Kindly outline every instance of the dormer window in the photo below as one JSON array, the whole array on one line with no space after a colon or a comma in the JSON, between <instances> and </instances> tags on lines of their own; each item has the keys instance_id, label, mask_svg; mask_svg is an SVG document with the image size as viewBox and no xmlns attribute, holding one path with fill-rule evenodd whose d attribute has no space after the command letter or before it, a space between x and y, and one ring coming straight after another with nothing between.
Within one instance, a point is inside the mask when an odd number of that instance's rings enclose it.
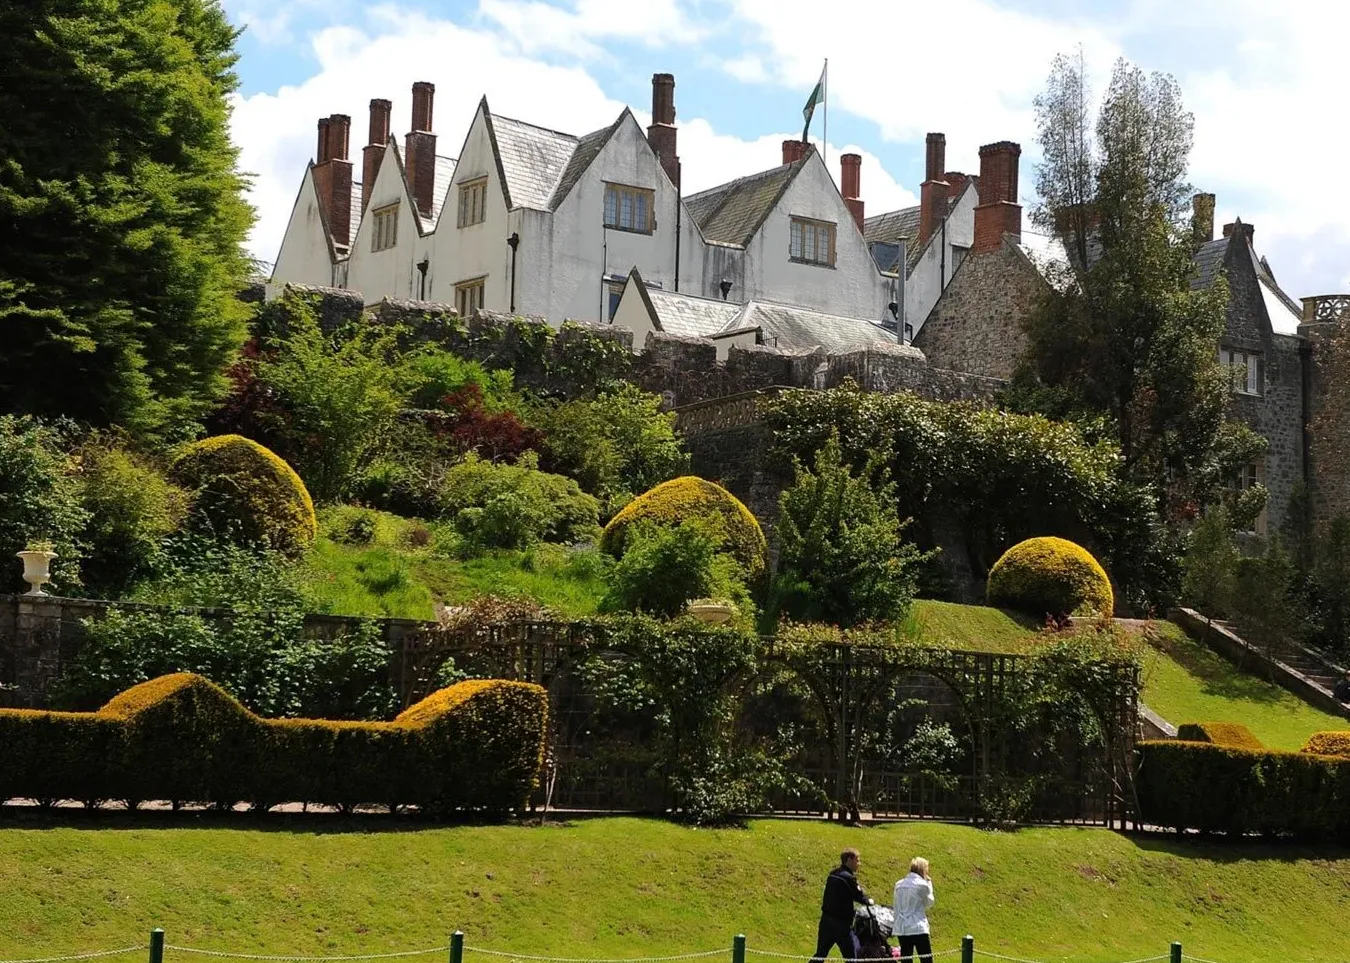
<instances>
[{"instance_id":1,"label":"dormer window","mask_svg":"<svg viewBox=\"0 0 1350 963\"><path fill-rule=\"evenodd\" d=\"M649 189L606 183L604 205L604 227L611 229L649 234L654 232L654 192Z\"/></svg>"},{"instance_id":2,"label":"dormer window","mask_svg":"<svg viewBox=\"0 0 1350 963\"><path fill-rule=\"evenodd\" d=\"M484 176L461 184L459 189L457 215L457 228L464 228L479 224L485 220L486 213L487 180Z\"/></svg>"},{"instance_id":3,"label":"dormer window","mask_svg":"<svg viewBox=\"0 0 1350 963\"><path fill-rule=\"evenodd\" d=\"M371 249L373 253L393 248L396 244L397 238L397 226L398 204L392 204L371 212L373 225Z\"/></svg>"},{"instance_id":4,"label":"dormer window","mask_svg":"<svg viewBox=\"0 0 1350 963\"><path fill-rule=\"evenodd\" d=\"M834 223L793 216L791 222L790 247L789 251L791 260L800 263L833 267L835 263L835 247L836 227Z\"/></svg>"}]
</instances>

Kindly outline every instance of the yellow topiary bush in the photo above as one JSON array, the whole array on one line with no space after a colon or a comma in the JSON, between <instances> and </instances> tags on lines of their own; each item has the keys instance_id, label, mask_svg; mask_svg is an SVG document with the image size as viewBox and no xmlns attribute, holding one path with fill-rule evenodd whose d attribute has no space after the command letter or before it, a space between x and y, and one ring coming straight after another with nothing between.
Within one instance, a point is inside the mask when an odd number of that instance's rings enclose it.
<instances>
[{"instance_id":1,"label":"yellow topiary bush","mask_svg":"<svg viewBox=\"0 0 1350 963\"><path fill-rule=\"evenodd\" d=\"M1076 543L1058 537L1037 537L1018 543L1004 553L990 571L987 586L987 598L990 605L1022 611L1038 616L1061 618L1076 614L1111 616L1114 608L1113 591L1105 571L1092 555Z\"/></svg>"},{"instance_id":2,"label":"yellow topiary bush","mask_svg":"<svg viewBox=\"0 0 1350 963\"><path fill-rule=\"evenodd\" d=\"M293 555L303 552L313 541L318 529L312 499L303 481L286 462L266 447L240 435L224 435L207 438L186 447L173 464L174 479L194 494L193 513L216 533L238 538L245 543L266 543L276 550Z\"/></svg>"},{"instance_id":3,"label":"yellow topiary bush","mask_svg":"<svg viewBox=\"0 0 1350 963\"><path fill-rule=\"evenodd\" d=\"M1308 739L1301 751L1307 753L1330 756L1336 756L1350 758L1350 731L1325 731L1315 733Z\"/></svg>"},{"instance_id":4,"label":"yellow topiary bush","mask_svg":"<svg viewBox=\"0 0 1350 963\"><path fill-rule=\"evenodd\" d=\"M1228 748L1262 752L1265 748L1256 736L1243 724L1230 722L1204 722L1179 725L1177 736L1179 740L1206 743Z\"/></svg>"},{"instance_id":5,"label":"yellow topiary bush","mask_svg":"<svg viewBox=\"0 0 1350 963\"><path fill-rule=\"evenodd\" d=\"M600 544L602 550L616 557L622 557L627 526L641 520L670 525L692 518L711 519L724 537L724 549L753 575L763 570L767 554L767 542L758 521L742 502L721 486L695 476L683 476L658 485L632 501L610 521L603 531Z\"/></svg>"}]
</instances>

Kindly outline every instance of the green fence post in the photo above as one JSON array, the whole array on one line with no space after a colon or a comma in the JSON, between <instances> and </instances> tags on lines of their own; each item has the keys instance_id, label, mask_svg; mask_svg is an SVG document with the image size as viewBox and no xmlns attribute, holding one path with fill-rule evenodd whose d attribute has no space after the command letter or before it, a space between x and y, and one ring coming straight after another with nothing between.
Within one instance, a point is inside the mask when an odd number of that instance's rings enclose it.
<instances>
[{"instance_id":1,"label":"green fence post","mask_svg":"<svg viewBox=\"0 0 1350 963\"><path fill-rule=\"evenodd\" d=\"M149 947L149 963L163 963L164 942L165 934L163 928L156 928L151 931Z\"/></svg>"},{"instance_id":2,"label":"green fence post","mask_svg":"<svg viewBox=\"0 0 1350 963\"><path fill-rule=\"evenodd\" d=\"M451 937L450 946L449 963L462 963L463 957L463 951L464 935L462 931L456 930Z\"/></svg>"},{"instance_id":3,"label":"green fence post","mask_svg":"<svg viewBox=\"0 0 1350 963\"><path fill-rule=\"evenodd\" d=\"M745 963L746 951L746 938L743 934L739 934L734 937L733 946L732 963Z\"/></svg>"},{"instance_id":4,"label":"green fence post","mask_svg":"<svg viewBox=\"0 0 1350 963\"><path fill-rule=\"evenodd\" d=\"M1183 956L1182 953L1182 944L1178 941L1173 941L1170 947L1170 963L1182 963Z\"/></svg>"},{"instance_id":5,"label":"green fence post","mask_svg":"<svg viewBox=\"0 0 1350 963\"><path fill-rule=\"evenodd\" d=\"M961 957L962 963L973 963L974 953L974 937L968 934L962 938L961 951Z\"/></svg>"}]
</instances>

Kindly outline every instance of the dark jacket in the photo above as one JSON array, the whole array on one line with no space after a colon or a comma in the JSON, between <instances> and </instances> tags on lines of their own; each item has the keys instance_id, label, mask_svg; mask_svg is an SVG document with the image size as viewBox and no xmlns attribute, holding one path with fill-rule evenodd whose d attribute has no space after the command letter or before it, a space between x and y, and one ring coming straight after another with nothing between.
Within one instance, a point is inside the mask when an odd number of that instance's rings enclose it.
<instances>
[{"instance_id":1,"label":"dark jacket","mask_svg":"<svg viewBox=\"0 0 1350 963\"><path fill-rule=\"evenodd\" d=\"M1350 680L1343 679L1337 683L1334 689L1333 695L1335 699L1343 704L1350 703Z\"/></svg>"},{"instance_id":2,"label":"dark jacket","mask_svg":"<svg viewBox=\"0 0 1350 963\"><path fill-rule=\"evenodd\" d=\"M831 872L827 878L822 899L821 920L836 924L846 929L852 927L855 903L866 904L869 900L853 873L845 867L841 866Z\"/></svg>"}]
</instances>

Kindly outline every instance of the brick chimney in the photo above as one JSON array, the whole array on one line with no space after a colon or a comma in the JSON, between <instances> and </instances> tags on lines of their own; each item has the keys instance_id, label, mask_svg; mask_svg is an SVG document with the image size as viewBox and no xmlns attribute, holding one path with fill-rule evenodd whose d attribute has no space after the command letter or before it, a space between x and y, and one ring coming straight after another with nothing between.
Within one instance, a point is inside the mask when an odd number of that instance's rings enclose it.
<instances>
[{"instance_id":1,"label":"brick chimney","mask_svg":"<svg viewBox=\"0 0 1350 963\"><path fill-rule=\"evenodd\" d=\"M317 157L313 173L320 204L324 211L334 242L345 247L350 243L351 216L352 164L348 157L350 119L349 115L335 114L318 121Z\"/></svg>"},{"instance_id":2,"label":"brick chimney","mask_svg":"<svg viewBox=\"0 0 1350 963\"><path fill-rule=\"evenodd\" d=\"M657 73L652 76L652 123L648 128L648 142L672 183L678 188L680 184L680 165L677 149L677 129L675 125L674 93L675 83L673 75L668 73Z\"/></svg>"},{"instance_id":3,"label":"brick chimney","mask_svg":"<svg viewBox=\"0 0 1350 963\"><path fill-rule=\"evenodd\" d=\"M1223 237L1228 238L1237 233L1239 233L1247 238L1249 244L1253 243L1254 233L1254 225L1245 223L1239 218L1234 222L1224 225L1223 230Z\"/></svg>"},{"instance_id":4,"label":"brick chimney","mask_svg":"<svg viewBox=\"0 0 1350 963\"><path fill-rule=\"evenodd\" d=\"M1213 193L1198 193L1193 196L1193 211L1191 224L1193 244L1197 247L1212 240L1214 229L1214 217L1216 198Z\"/></svg>"},{"instance_id":5,"label":"brick chimney","mask_svg":"<svg viewBox=\"0 0 1350 963\"><path fill-rule=\"evenodd\" d=\"M960 172L951 171L943 173L942 179L948 184L948 195L949 199L956 199L961 194L970 178L967 174Z\"/></svg>"},{"instance_id":6,"label":"brick chimney","mask_svg":"<svg viewBox=\"0 0 1350 963\"><path fill-rule=\"evenodd\" d=\"M436 155L436 135L432 132L434 85L428 82L415 82L412 88L412 116L411 129L405 140L405 170L411 194L419 213L425 216L430 214L433 202Z\"/></svg>"},{"instance_id":7,"label":"brick chimney","mask_svg":"<svg viewBox=\"0 0 1350 963\"><path fill-rule=\"evenodd\" d=\"M803 159L807 155L809 148L808 144L796 139L784 140L782 143L782 164L787 165Z\"/></svg>"},{"instance_id":8,"label":"brick chimney","mask_svg":"<svg viewBox=\"0 0 1350 963\"><path fill-rule=\"evenodd\" d=\"M390 135L392 103L385 99L371 99L369 106L369 130L368 145L363 148L362 216L368 207Z\"/></svg>"},{"instance_id":9,"label":"brick chimney","mask_svg":"<svg viewBox=\"0 0 1350 963\"><path fill-rule=\"evenodd\" d=\"M926 139L926 168L925 179L921 186L920 205L919 244L924 245L947 215L949 184L944 180L945 154L945 135L941 133L928 133Z\"/></svg>"},{"instance_id":10,"label":"brick chimney","mask_svg":"<svg viewBox=\"0 0 1350 963\"><path fill-rule=\"evenodd\" d=\"M841 194L860 231L864 229L864 203L860 196L861 155L854 153L841 154Z\"/></svg>"},{"instance_id":11,"label":"brick chimney","mask_svg":"<svg viewBox=\"0 0 1350 963\"><path fill-rule=\"evenodd\" d=\"M1018 184L1020 145L1005 141L982 146L979 151L981 164L979 178L980 203L975 210L975 226L972 253L988 252L998 249L1005 234L1021 239L1021 208L1018 202Z\"/></svg>"}]
</instances>

